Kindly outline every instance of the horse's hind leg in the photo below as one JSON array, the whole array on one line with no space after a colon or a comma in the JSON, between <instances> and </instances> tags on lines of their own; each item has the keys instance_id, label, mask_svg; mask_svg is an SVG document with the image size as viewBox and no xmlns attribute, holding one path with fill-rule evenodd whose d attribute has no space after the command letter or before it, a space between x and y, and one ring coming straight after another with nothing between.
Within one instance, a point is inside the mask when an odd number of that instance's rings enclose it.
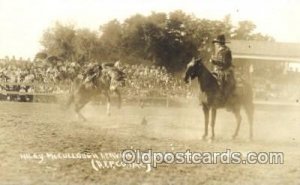
<instances>
[{"instance_id":1,"label":"horse's hind leg","mask_svg":"<svg viewBox=\"0 0 300 185\"><path fill-rule=\"evenodd\" d=\"M204 129L205 132L203 136L202 135L202 139L206 139L207 135L208 135L208 131L209 117L209 107L205 104L203 104L203 109L205 121L205 131Z\"/></svg>"},{"instance_id":2,"label":"horse's hind leg","mask_svg":"<svg viewBox=\"0 0 300 185\"><path fill-rule=\"evenodd\" d=\"M253 138L253 120L254 108L252 103L250 104L245 106L245 110L248 118L249 126L249 137L251 141Z\"/></svg>"},{"instance_id":3,"label":"horse's hind leg","mask_svg":"<svg viewBox=\"0 0 300 185\"><path fill-rule=\"evenodd\" d=\"M111 102L110 97L108 93L109 92L105 92L105 96L107 101L107 105L106 112L109 117L111 115L110 106L111 108L110 103Z\"/></svg>"},{"instance_id":4,"label":"horse's hind leg","mask_svg":"<svg viewBox=\"0 0 300 185\"><path fill-rule=\"evenodd\" d=\"M241 115L240 114L240 109L236 109L235 111L234 109L234 114L237 122L237 126L234 134L232 137L234 140L237 136L240 128L240 126L242 119Z\"/></svg>"},{"instance_id":5,"label":"horse's hind leg","mask_svg":"<svg viewBox=\"0 0 300 185\"><path fill-rule=\"evenodd\" d=\"M80 103L76 103L75 106L75 111L78 118L83 121L86 121L86 118L82 115L80 111L86 104L86 102L82 102Z\"/></svg>"}]
</instances>

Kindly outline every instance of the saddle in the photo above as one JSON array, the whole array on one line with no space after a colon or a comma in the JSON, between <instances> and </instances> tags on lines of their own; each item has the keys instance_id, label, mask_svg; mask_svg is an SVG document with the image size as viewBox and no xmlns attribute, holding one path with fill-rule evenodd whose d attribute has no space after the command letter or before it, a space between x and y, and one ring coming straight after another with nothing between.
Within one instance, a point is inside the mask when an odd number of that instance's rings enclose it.
<instances>
[{"instance_id":1,"label":"saddle","mask_svg":"<svg viewBox=\"0 0 300 185\"><path fill-rule=\"evenodd\" d=\"M213 76L216 80L218 84L219 89L219 93L220 92L218 97L219 101L222 105L227 107L227 106L231 107L231 102L232 98L238 93L236 93L237 81L234 74L233 70L220 70L212 72Z\"/></svg>"},{"instance_id":2,"label":"saddle","mask_svg":"<svg viewBox=\"0 0 300 185\"><path fill-rule=\"evenodd\" d=\"M230 74L223 79L223 85L220 89L221 93L220 94L220 100L221 104L225 107L227 111L232 111L234 110L235 102L237 101L238 95L245 93L245 84L247 84L248 83L244 75L240 73L231 73L231 76Z\"/></svg>"}]
</instances>

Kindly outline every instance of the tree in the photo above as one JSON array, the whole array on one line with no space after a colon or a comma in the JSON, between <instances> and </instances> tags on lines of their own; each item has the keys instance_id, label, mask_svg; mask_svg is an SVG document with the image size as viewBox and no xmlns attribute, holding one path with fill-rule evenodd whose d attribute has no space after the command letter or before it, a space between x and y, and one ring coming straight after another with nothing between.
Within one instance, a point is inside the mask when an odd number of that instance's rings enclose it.
<instances>
[{"instance_id":1,"label":"tree","mask_svg":"<svg viewBox=\"0 0 300 185\"><path fill-rule=\"evenodd\" d=\"M241 40L241 39L245 40L249 40L251 39L251 35L254 30L255 30L256 26L253 22L249 21L240 21L238 24L237 30L236 28L233 32L234 36L233 34L233 39L237 39Z\"/></svg>"},{"instance_id":2,"label":"tree","mask_svg":"<svg viewBox=\"0 0 300 185\"><path fill-rule=\"evenodd\" d=\"M227 15L223 18L224 30L223 32L226 37L227 38L229 38L230 39L232 35L231 36L233 28L231 17L230 15L231 14Z\"/></svg>"},{"instance_id":3,"label":"tree","mask_svg":"<svg viewBox=\"0 0 300 185\"><path fill-rule=\"evenodd\" d=\"M75 51L73 45L74 39L76 35L76 31L75 30L74 25L63 25L59 23L56 23L54 27L49 29L45 31L42 38L41 43L44 46L45 50L48 54L49 55L53 55L61 57L65 59L71 59L75 57Z\"/></svg>"},{"instance_id":4,"label":"tree","mask_svg":"<svg viewBox=\"0 0 300 185\"><path fill-rule=\"evenodd\" d=\"M102 56L104 59L111 60L116 60L120 58L121 58L122 37L122 26L120 22L116 20L113 20L101 26L100 27L101 36L100 41L102 46Z\"/></svg>"},{"instance_id":5,"label":"tree","mask_svg":"<svg viewBox=\"0 0 300 185\"><path fill-rule=\"evenodd\" d=\"M41 43L44 47L44 52L48 54L48 56L56 56L63 59L63 61L76 61L81 63L87 61L96 60L100 57L102 49L102 45L99 41L99 37L97 33L89 30L90 29L75 29L75 25L63 25L59 23L56 23L55 26L45 31L41 41Z\"/></svg>"},{"instance_id":6,"label":"tree","mask_svg":"<svg viewBox=\"0 0 300 185\"><path fill-rule=\"evenodd\" d=\"M75 59L78 59L82 57L86 59L87 61L96 60L98 57L98 53L100 49L97 34L96 32L93 32L87 29L80 29L76 31L76 37L74 38L73 45L75 55Z\"/></svg>"},{"instance_id":7,"label":"tree","mask_svg":"<svg viewBox=\"0 0 300 185\"><path fill-rule=\"evenodd\" d=\"M189 15L180 10L176 10L167 14L163 13L152 12L150 16L145 16L138 14L132 16L128 18L122 23L117 20L110 21L105 24L100 26L98 31L91 31L87 29L75 29L75 25L63 25L57 22L53 27L46 30L42 38L41 42L44 47L42 51L48 54L48 56L55 55L65 60L80 61L112 61L120 59L124 62L140 62L138 63L146 62L161 66L165 66L170 72L176 72L182 70L192 57L197 57L200 55L206 61L211 57L213 49L212 41L218 34L225 34L227 39L257 40L274 41L272 37L258 33L254 33L256 26L252 21L241 21L236 28L233 27L230 15L226 15L223 20L217 20L199 19L193 15Z\"/></svg>"},{"instance_id":8,"label":"tree","mask_svg":"<svg viewBox=\"0 0 300 185\"><path fill-rule=\"evenodd\" d=\"M147 19L144 15L137 14L125 20L123 24L122 25L123 34L122 39L122 55L126 57L133 58L134 58L137 62L140 58L142 62L145 59L147 59L147 52L145 48L147 44L146 43L146 36L144 30L145 23Z\"/></svg>"}]
</instances>

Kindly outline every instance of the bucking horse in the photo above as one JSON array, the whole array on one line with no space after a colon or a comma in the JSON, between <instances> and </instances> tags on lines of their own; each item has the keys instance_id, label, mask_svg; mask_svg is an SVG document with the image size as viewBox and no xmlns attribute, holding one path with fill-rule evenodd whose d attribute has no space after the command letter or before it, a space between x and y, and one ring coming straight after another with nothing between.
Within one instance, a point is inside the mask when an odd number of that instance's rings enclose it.
<instances>
[{"instance_id":1,"label":"bucking horse","mask_svg":"<svg viewBox=\"0 0 300 185\"><path fill-rule=\"evenodd\" d=\"M74 106L74 109L78 118L83 121L86 121L86 118L80 112L82 108L96 96L102 94L106 97L107 105L107 115L110 115L110 93L116 93L118 97L118 107L121 108L121 94L119 88L125 85L125 74L121 71L119 69L110 67L111 68L105 68L99 64L100 72L99 74L93 81L85 82L82 80L77 80L73 82L71 93L67 102L66 107L69 107L73 102Z\"/></svg>"},{"instance_id":2,"label":"bucking horse","mask_svg":"<svg viewBox=\"0 0 300 185\"><path fill-rule=\"evenodd\" d=\"M185 73L184 80L187 84L190 78L192 80L198 78L199 85L204 98L201 99L202 103L205 121L205 127L204 134L202 138L204 139L208 136L209 114L211 109L211 130L212 134L211 139L213 140L215 137L215 132L214 132L217 110L217 109L222 108L226 108L232 112L236 118L237 124L235 131L233 135L233 139L237 137L242 119L240 112L241 107L244 108L247 115L250 127L249 126L249 130L250 140L253 136L253 115L254 113L253 96L252 88L249 82L241 81L240 84L237 84L232 95L228 97L227 101L224 101L224 97L222 96L222 92L218 84L217 80L213 74L203 63L201 58L191 61L188 65Z\"/></svg>"}]
</instances>

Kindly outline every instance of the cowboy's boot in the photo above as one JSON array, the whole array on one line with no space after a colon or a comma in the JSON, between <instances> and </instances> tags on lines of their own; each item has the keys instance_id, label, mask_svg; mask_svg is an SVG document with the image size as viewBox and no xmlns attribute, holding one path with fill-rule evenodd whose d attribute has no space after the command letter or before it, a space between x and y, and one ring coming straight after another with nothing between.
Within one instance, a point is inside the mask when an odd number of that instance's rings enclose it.
<instances>
[{"instance_id":1,"label":"cowboy's boot","mask_svg":"<svg viewBox=\"0 0 300 185\"><path fill-rule=\"evenodd\" d=\"M222 104L225 104L227 99L226 95L227 97L226 89L226 85L220 78L219 84L220 90L221 94L220 92L221 96Z\"/></svg>"}]
</instances>

